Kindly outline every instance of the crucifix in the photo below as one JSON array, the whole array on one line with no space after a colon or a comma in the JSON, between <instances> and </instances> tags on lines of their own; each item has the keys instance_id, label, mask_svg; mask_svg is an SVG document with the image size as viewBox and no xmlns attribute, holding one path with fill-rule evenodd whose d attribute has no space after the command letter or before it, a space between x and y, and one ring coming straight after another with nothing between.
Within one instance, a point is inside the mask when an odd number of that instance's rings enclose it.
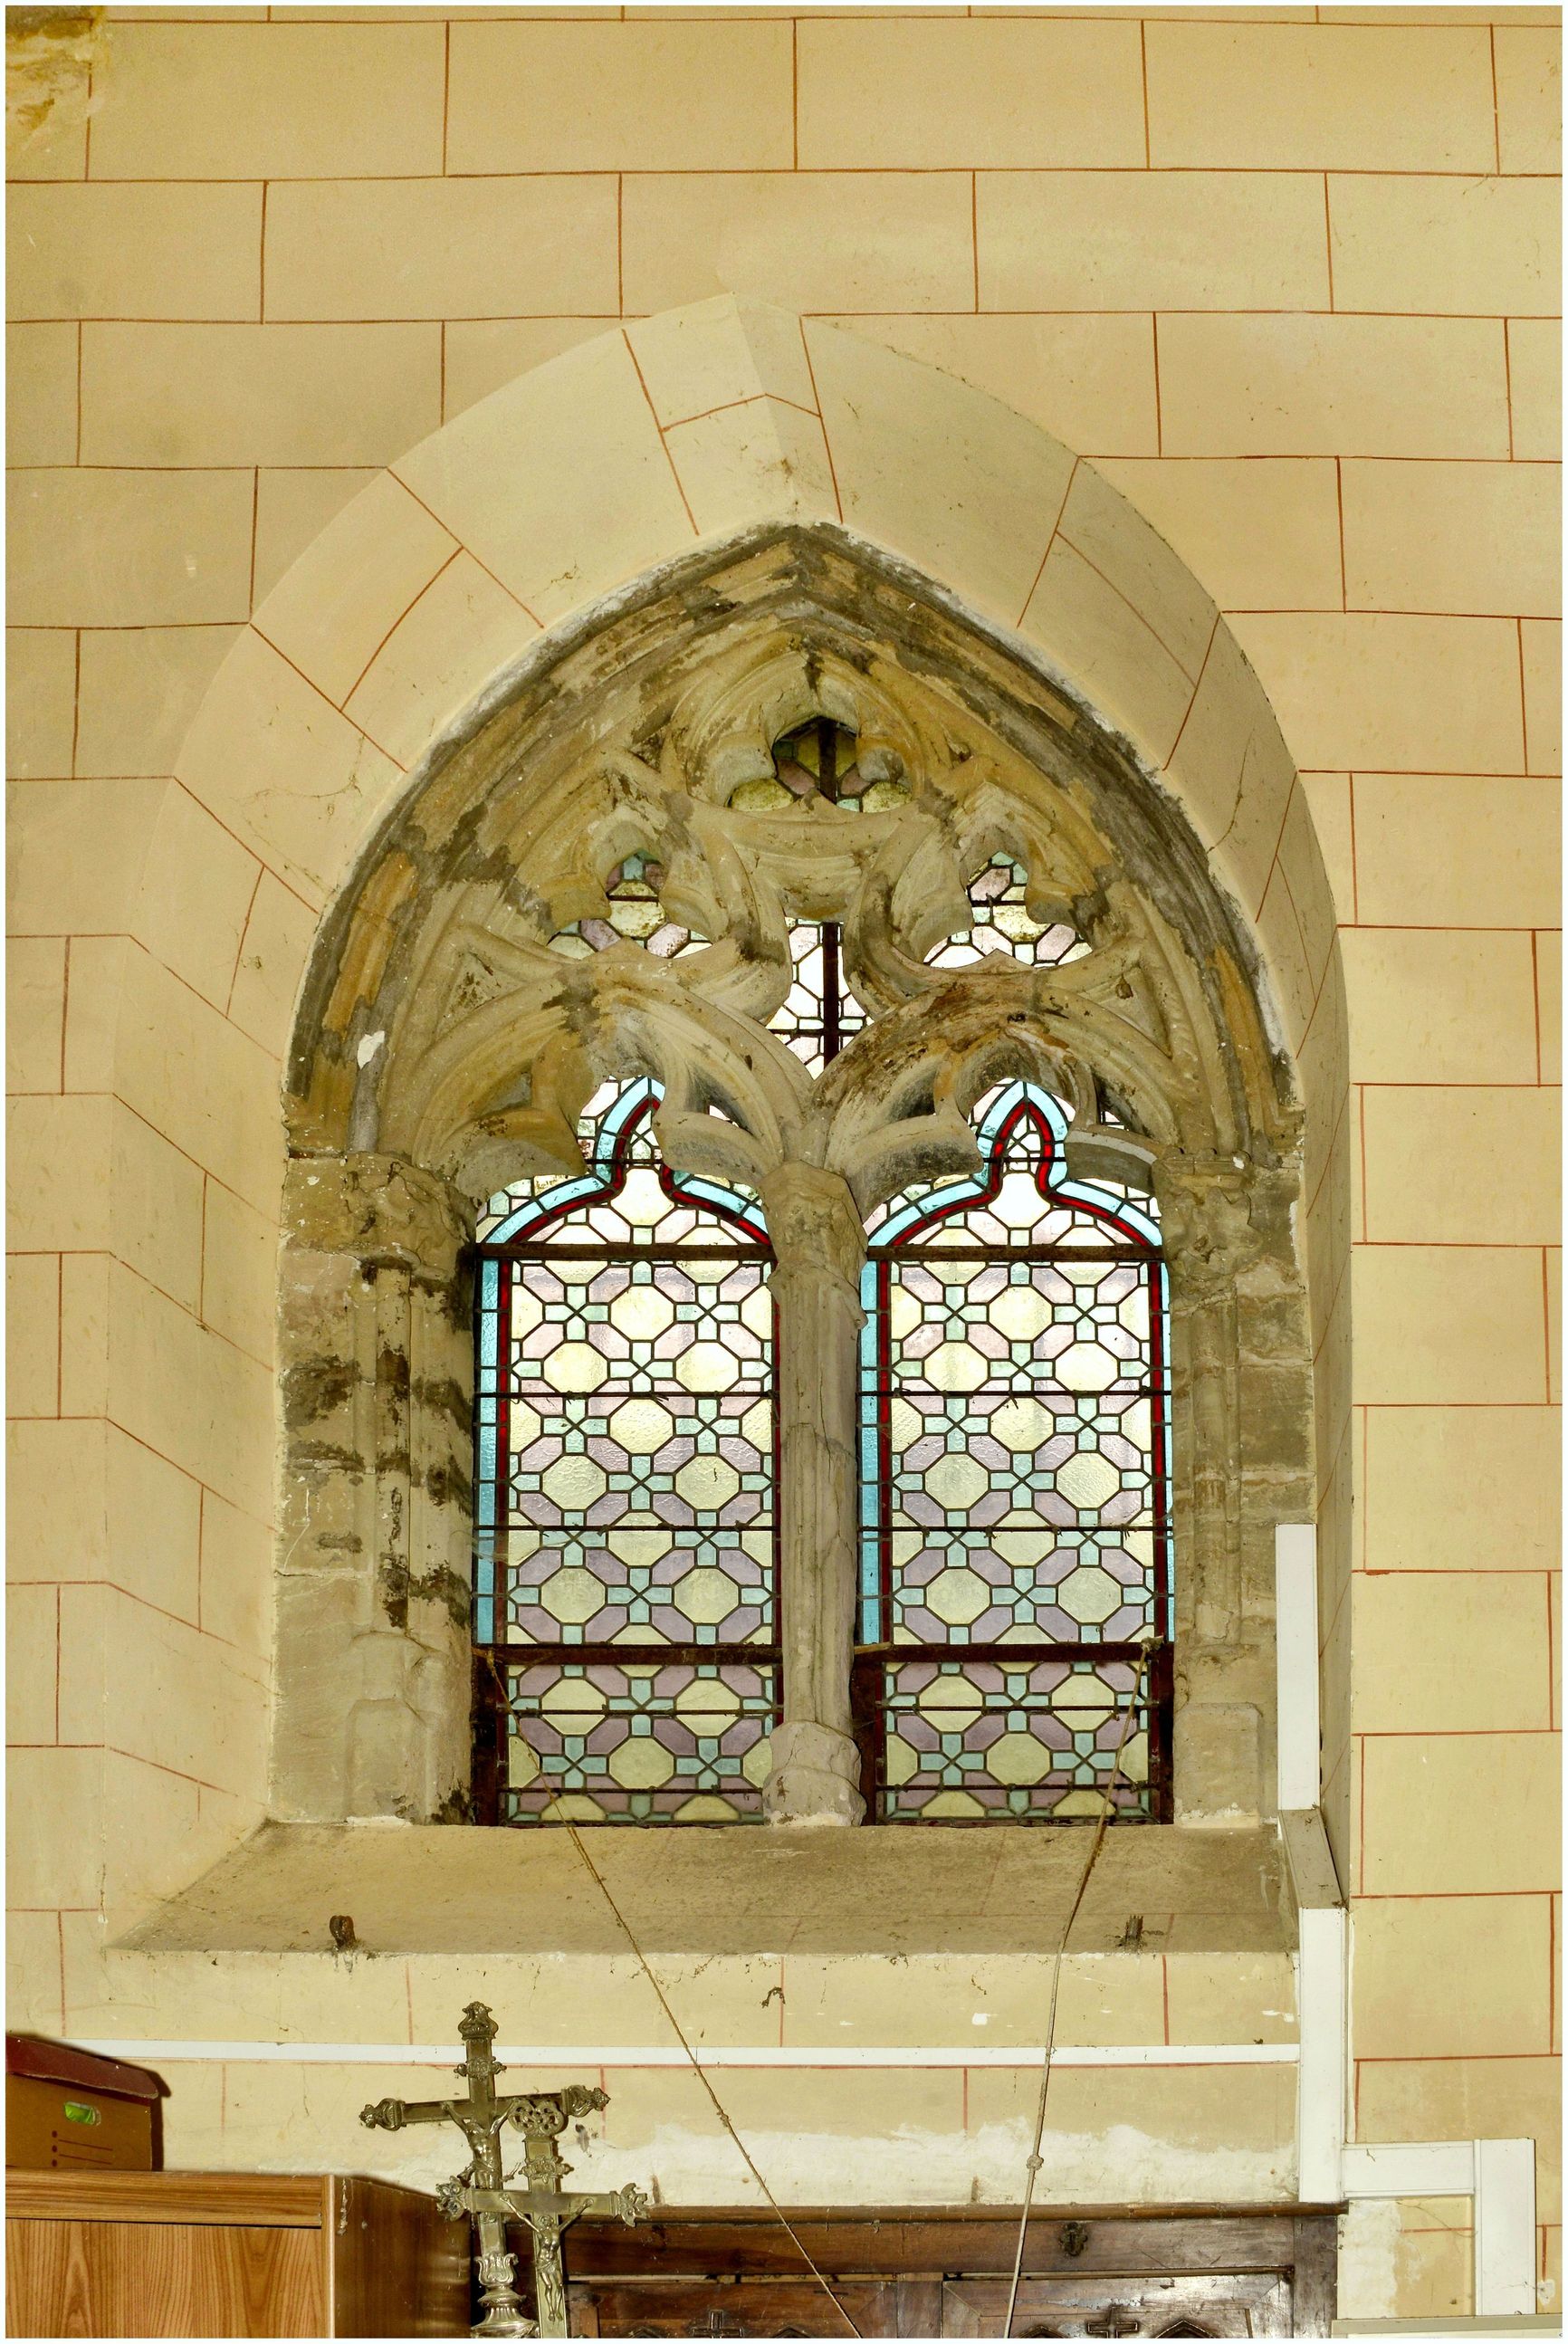
<instances>
[{"instance_id":1,"label":"crucifix","mask_svg":"<svg viewBox=\"0 0 1568 2344\"><path fill-rule=\"evenodd\" d=\"M360 2111L365 2126L397 2130L408 2125L451 2121L464 2133L473 2156L467 2169L437 2189L437 2203L449 2219L471 2217L478 2228L482 2318L470 2333L486 2337L565 2337L569 2333L561 2246L561 2231L583 2214L598 2214L634 2224L648 2212L648 2198L635 2187L602 2193L570 2193L560 2187L572 2167L561 2158L556 2142L571 2119L608 2105L603 2089L572 2086L553 2093L496 2095L495 2077L501 2071L491 2052L497 2027L488 2006L475 2002L467 2006L459 2026L468 2056L454 2072L468 2082L467 2097L411 2104L389 2097ZM517 2259L506 2247L505 2225L508 2216L527 2224L531 2235L537 2323L527 2320L511 2283ZM509 2121L524 2135L523 2189L507 2189L499 2137Z\"/></svg>"}]
</instances>

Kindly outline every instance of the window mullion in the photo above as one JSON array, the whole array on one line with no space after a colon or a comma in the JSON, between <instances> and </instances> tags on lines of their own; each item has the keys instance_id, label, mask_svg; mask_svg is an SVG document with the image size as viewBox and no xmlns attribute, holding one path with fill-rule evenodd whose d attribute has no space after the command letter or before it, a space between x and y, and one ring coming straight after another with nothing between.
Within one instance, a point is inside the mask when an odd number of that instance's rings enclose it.
<instances>
[{"instance_id":1,"label":"window mullion","mask_svg":"<svg viewBox=\"0 0 1568 2344\"><path fill-rule=\"evenodd\" d=\"M765 1804L774 1820L856 1823L862 1814L859 1755L851 1727L850 1673L857 1585L859 1334L863 1319L858 1290L865 1248L860 1217L844 1179L809 1165L784 1165L764 1184L764 1202L776 1263L770 1281L777 1310L779 1589L784 1688L782 1725L775 1732Z\"/></svg>"}]
</instances>

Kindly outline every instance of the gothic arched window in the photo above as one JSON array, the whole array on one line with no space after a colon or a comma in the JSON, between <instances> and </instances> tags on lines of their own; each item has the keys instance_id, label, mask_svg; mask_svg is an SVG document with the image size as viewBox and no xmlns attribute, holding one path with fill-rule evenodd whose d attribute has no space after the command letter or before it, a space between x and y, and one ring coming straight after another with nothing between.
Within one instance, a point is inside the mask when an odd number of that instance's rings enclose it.
<instances>
[{"instance_id":1,"label":"gothic arched window","mask_svg":"<svg viewBox=\"0 0 1568 2344\"><path fill-rule=\"evenodd\" d=\"M1168 1642L1170 1635L1169 1382L1166 1278L1153 1200L1067 1177L1067 1114L1045 1090L1012 1081L976 1110L981 1172L908 1188L874 1217L863 1281L861 1713L870 1737L875 1816L884 1821L1060 1820L1098 1814L1116 1771L1115 1808L1130 1818L1168 1815ZM1138 1718L1123 1744L1126 1707L1138 1678L1140 1639L1154 1648Z\"/></svg>"},{"instance_id":2,"label":"gothic arched window","mask_svg":"<svg viewBox=\"0 0 1568 2344\"><path fill-rule=\"evenodd\" d=\"M1124 1817L1233 1819L1264 1804L1271 1680L1272 1528L1311 1509L1310 1360L1291 1215L1300 1192L1296 1110L1254 995L1251 951L1183 824L1092 716L858 553L779 548L743 592L609 621L553 686L486 717L386 839L322 945L293 1063L285 1376L290 1395L286 1644L328 1632L352 1646L347 1726L307 1669L285 1670L287 1794L297 1807L511 1822L1067 1822L1099 1812L1125 1723ZM460 1332L468 1264L477 1268L479 1351ZM375 1412L339 1360L377 1360ZM473 1359L477 1477L461 1456Z\"/></svg>"},{"instance_id":3,"label":"gothic arched window","mask_svg":"<svg viewBox=\"0 0 1568 2344\"><path fill-rule=\"evenodd\" d=\"M588 1171L579 1178L523 1182L493 1200L477 1232L476 1636L487 1781L480 1795L490 1820L678 1823L758 1820L767 1739L778 1714L774 1330L768 1237L755 1198L668 1170L650 1134L658 1086L646 1080L608 1088L586 1111Z\"/></svg>"}]
</instances>

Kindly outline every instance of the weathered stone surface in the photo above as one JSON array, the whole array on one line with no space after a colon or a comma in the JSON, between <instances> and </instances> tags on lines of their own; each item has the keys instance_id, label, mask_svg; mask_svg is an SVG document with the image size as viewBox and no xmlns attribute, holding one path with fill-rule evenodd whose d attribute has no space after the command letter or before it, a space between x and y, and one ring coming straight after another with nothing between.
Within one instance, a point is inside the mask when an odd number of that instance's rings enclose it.
<instances>
[{"instance_id":1,"label":"weathered stone surface","mask_svg":"<svg viewBox=\"0 0 1568 2344\"><path fill-rule=\"evenodd\" d=\"M472 1229L471 1213L443 1180L410 1163L390 1157L351 1154L291 1159L286 1172L284 1205L286 1242L303 1250L349 1255L362 1263L394 1263L434 1279L449 1279Z\"/></svg>"},{"instance_id":2,"label":"weathered stone surface","mask_svg":"<svg viewBox=\"0 0 1568 2344\"><path fill-rule=\"evenodd\" d=\"M279 1330L284 1440L273 1787L275 1811L290 1817L393 1815L414 1821L460 1809L468 1781L471 1342L459 1258L467 1216L444 1182L397 1160L355 1156L289 1164Z\"/></svg>"},{"instance_id":3,"label":"weathered stone surface","mask_svg":"<svg viewBox=\"0 0 1568 2344\"><path fill-rule=\"evenodd\" d=\"M837 1831L597 1832L593 1863L647 1952L740 1955L768 1949L823 1954L1050 1950L1073 1904L1084 1864L1082 1834L936 1826ZM130 1934L125 1944L147 1951L324 1951L325 1915L350 1909L362 1944L380 1954L624 1953L625 1937L565 1833L273 1824ZM1119 1945L1129 1913L1171 1915L1170 1950L1283 1950L1294 1942L1293 1918L1277 1833L1271 1828L1208 1834L1158 1826L1108 1834L1073 1933L1075 1949L1105 1954Z\"/></svg>"},{"instance_id":4,"label":"weathered stone surface","mask_svg":"<svg viewBox=\"0 0 1568 2344\"><path fill-rule=\"evenodd\" d=\"M771 1175L762 1192L776 1259L770 1284L778 1311L780 1587L784 1689L784 1723L773 1735L765 1806L773 1822L858 1823L864 1812L857 1753L849 1731L849 1682L856 1591L859 1530L856 1437L859 1332L864 1319L857 1288L865 1246L860 1217L843 1178L808 1165L791 1164Z\"/></svg>"},{"instance_id":5,"label":"weathered stone surface","mask_svg":"<svg viewBox=\"0 0 1568 2344\"><path fill-rule=\"evenodd\" d=\"M848 1734L821 1724L796 1721L777 1726L771 1738L771 1771L764 1791L764 1806L772 1824L804 1825L859 1824L865 1811L859 1787L861 1763L858 1749Z\"/></svg>"}]
</instances>

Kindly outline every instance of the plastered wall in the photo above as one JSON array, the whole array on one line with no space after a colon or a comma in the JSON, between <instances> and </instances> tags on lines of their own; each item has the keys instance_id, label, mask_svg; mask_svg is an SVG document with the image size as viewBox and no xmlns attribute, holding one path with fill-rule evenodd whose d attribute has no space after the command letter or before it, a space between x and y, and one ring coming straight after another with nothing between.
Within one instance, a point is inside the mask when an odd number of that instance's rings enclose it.
<instances>
[{"instance_id":1,"label":"plastered wall","mask_svg":"<svg viewBox=\"0 0 1568 2344\"><path fill-rule=\"evenodd\" d=\"M272 1577L270 1386L281 1127L268 1110L316 903L169 775L198 703L252 608L378 470L518 373L614 324L731 289L839 323L978 383L1089 458L1153 522L1219 603L1280 718L1329 871L1350 1015L1338 1160L1308 1205L1323 1332L1318 1365L1329 1812L1354 1906L1355 2120L1366 2139L1528 2133L1543 2139L1541 2268L1557 2277L1554 1578L1557 506L1556 11L1291 10L754 15L742 12L107 11L25 33L15 45L11 208L11 1362L12 1964L15 2016L54 2032L135 2033L103 2005L103 1925L181 1886L261 1816ZM1464 2309L1471 2274L1461 2207L1406 2207L1377 2281L1410 2314ZM202 2161L222 2161L227 2084L214 2069L194 2089ZM399 749L397 674L386 675L378 721ZM1307 1033L1303 1069L1337 1056L1337 1036ZM480 587L447 631L489 622Z\"/></svg>"}]
</instances>

